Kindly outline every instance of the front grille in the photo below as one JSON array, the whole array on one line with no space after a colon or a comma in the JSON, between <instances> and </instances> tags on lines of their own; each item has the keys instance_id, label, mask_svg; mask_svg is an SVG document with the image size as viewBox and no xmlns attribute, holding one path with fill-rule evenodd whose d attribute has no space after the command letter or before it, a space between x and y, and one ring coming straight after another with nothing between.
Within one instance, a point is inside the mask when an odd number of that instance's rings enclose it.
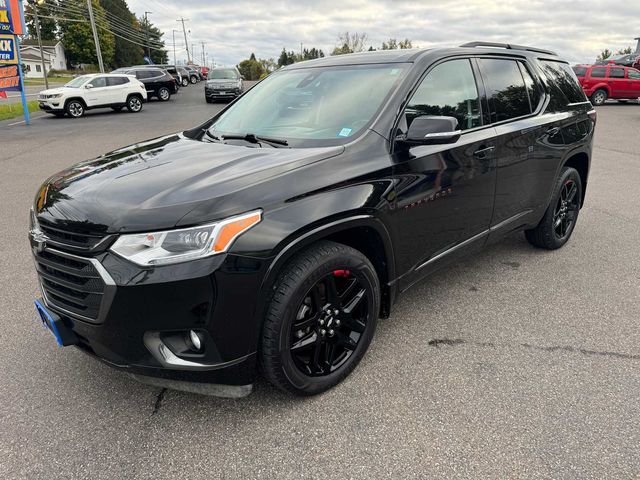
<instances>
[{"instance_id":1,"label":"front grille","mask_svg":"<svg viewBox=\"0 0 640 480\"><path fill-rule=\"evenodd\" d=\"M94 260L73 255L51 249L47 249L41 252L35 252L36 266L45 299L48 305L61 311L84 320L95 322L99 321L101 308L104 300L107 286Z\"/></svg>"},{"instance_id":2,"label":"front grille","mask_svg":"<svg viewBox=\"0 0 640 480\"><path fill-rule=\"evenodd\" d=\"M105 235L71 232L59 229L41 221L40 220L39 225L40 230L47 236L51 244L65 247L69 247L75 250L87 251L95 249L106 238Z\"/></svg>"}]
</instances>

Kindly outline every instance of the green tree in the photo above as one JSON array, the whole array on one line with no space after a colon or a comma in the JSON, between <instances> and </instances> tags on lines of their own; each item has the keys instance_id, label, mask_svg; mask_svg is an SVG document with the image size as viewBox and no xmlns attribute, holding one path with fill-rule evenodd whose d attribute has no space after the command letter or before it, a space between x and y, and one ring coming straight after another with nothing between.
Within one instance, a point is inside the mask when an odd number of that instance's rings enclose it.
<instances>
[{"instance_id":1,"label":"green tree","mask_svg":"<svg viewBox=\"0 0 640 480\"><path fill-rule=\"evenodd\" d=\"M37 9L39 19L41 38L42 40L49 41L56 40L58 28L56 20L53 18L44 18L47 17L53 17L53 13L52 9L56 6L55 1L51 0L50 1L38 6ZM26 23L28 35L32 38L37 38L37 34L35 26L35 20L34 9L31 3L24 2L25 23Z\"/></svg>"},{"instance_id":2,"label":"green tree","mask_svg":"<svg viewBox=\"0 0 640 480\"><path fill-rule=\"evenodd\" d=\"M138 21L139 21L141 32L143 32L143 37L145 37L148 29L149 43L152 62L158 64L168 63L168 54L166 49L164 48L165 44L162 38L164 34L160 29L153 25L153 23L141 17ZM146 44L146 39L144 39L141 43ZM146 54L146 47L145 49L145 56Z\"/></svg>"},{"instance_id":3,"label":"green tree","mask_svg":"<svg viewBox=\"0 0 640 480\"><path fill-rule=\"evenodd\" d=\"M628 55L632 53L634 51L631 46L629 46L623 49L619 49L617 52L617 55Z\"/></svg>"},{"instance_id":4,"label":"green tree","mask_svg":"<svg viewBox=\"0 0 640 480\"><path fill-rule=\"evenodd\" d=\"M89 22L68 21L61 19L59 24L61 39L65 47L65 52L68 62L73 65L82 63L87 64L98 64L93 34L91 26ZM113 65L115 46L115 40L113 35L108 31L99 25L107 25L105 12L97 0L92 0L94 16L98 27L98 36L104 64L109 65ZM60 0L60 5L64 7L68 6L75 9L81 8L85 3L78 0Z\"/></svg>"},{"instance_id":5,"label":"green tree","mask_svg":"<svg viewBox=\"0 0 640 480\"><path fill-rule=\"evenodd\" d=\"M604 49L599 55L596 60L597 61L602 61L607 59L611 57L612 53L609 49Z\"/></svg>"},{"instance_id":6,"label":"green tree","mask_svg":"<svg viewBox=\"0 0 640 480\"><path fill-rule=\"evenodd\" d=\"M277 63L278 68L280 68L287 65L292 64L295 62L295 55L291 52L287 52L285 48L283 47Z\"/></svg>"},{"instance_id":7,"label":"green tree","mask_svg":"<svg viewBox=\"0 0 640 480\"><path fill-rule=\"evenodd\" d=\"M241 75L247 80L258 80L265 71L263 65L257 60L255 60L255 55L253 60L249 59L240 62L237 67Z\"/></svg>"},{"instance_id":8,"label":"green tree","mask_svg":"<svg viewBox=\"0 0 640 480\"><path fill-rule=\"evenodd\" d=\"M138 43L145 43L140 41L143 36L139 23L136 17L129 9L125 0L100 0L100 5L111 15L107 15L109 30L116 32L120 36L115 36L114 58L112 66L116 68L144 63L143 58L144 52L143 47L127 39L133 39Z\"/></svg>"},{"instance_id":9,"label":"green tree","mask_svg":"<svg viewBox=\"0 0 640 480\"><path fill-rule=\"evenodd\" d=\"M406 38L398 42L395 38L391 38L386 42L382 42L381 50L407 49L413 48L412 45L412 41Z\"/></svg>"}]
</instances>

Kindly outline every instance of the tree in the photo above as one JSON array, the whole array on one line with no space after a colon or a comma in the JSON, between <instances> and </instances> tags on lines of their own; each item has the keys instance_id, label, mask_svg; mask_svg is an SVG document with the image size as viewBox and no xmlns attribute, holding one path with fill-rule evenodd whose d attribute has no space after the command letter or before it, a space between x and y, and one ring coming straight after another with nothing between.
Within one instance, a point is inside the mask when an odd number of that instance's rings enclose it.
<instances>
[{"instance_id":1,"label":"tree","mask_svg":"<svg viewBox=\"0 0 640 480\"><path fill-rule=\"evenodd\" d=\"M254 59L248 59L241 62L237 65L237 67L241 75L247 80L258 80L265 71L263 65L253 56Z\"/></svg>"},{"instance_id":2,"label":"tree","mask_svg":"<svg viewBox=\"0 0 640 480\"><path fill-rule=\"evenodd\" d=\"M255 61L257 60L255 54L252 52L250 56L249 60Z\"/></svg>"},{"instance_id":3,"label":"tree","mask_svg":"<svg viewBox=\"0 0 640 480\"><path fill-rule=\"evenodd\" d=\"M611 57L612 53L609 49L604 49L597 58L596 61L602 61L607 59Z\"/></svg>"},{"instance_id":4,"label":"tree","mask_svg":"<svg viewBox=\"0 0 640 480\"><path fill-rule=\"evenodd\" d=\"M94 40L91 26L89 22L67 21L61 19L59 25L61 39L65 47L65 53L68 61L71 65L83 63L86 64L98 64ZM115 41L114 36L108 31L103 28L98 27L97 30L104 64L109 65L113 65L115 46ZM94 17L98 25L107 25L105 11L97 0L92 0ZM84 4L76 0L60 0L60 6L77 9Z\"/></svg>"},{"instance_id":5,"label":"tree","mask_svg":"<svg viewBox=\"0 0 640 480\"><path fill-rule=\"evenodd\" d=\"M412 48L412 41L406 38L398 42L395 38L391 38L386 42L382 42L381 50L409 49Z\"/></svg>"},{"instance_id":6,"label":"tree","mask_svg":"<svg viewBox=\"0 0 640 480\"><path fill-rule=\"evenodd\" d=\"M134 65L143 63L144 52L143 47L121 37L126 37L133 40L138 43L146 43L140 39L145 38L140 25L136 17L129 9L125 0L100 0L101 5L109 14L108 19L110 30L117 32L119 36L115 36L115 42L114 57L112 66L115 68Z\"/></svg>"},{"instance_id":7,"label":"tree","mask_svg":"<svg viewBox=\"0 0 640 480\"><path fill-rule=\"evenodd\" d=\"M367 39L367 34L356 32L351 34L348 32L341 33L338 37L338 44L332 52L332 55L348 54L349 53L361 52L365 50L364 44Z\"/></svg>"},{"instance_id":8,"label":"tree","mask_svg":"<svg viewBox=\"0 0 640 480\"><path fill-rule=\"evenodd\" d=\"M287 52L285 48L283 47L277 63L278 68L288 65L292 64L296 61L295 60L293 52Z\"/></svg>"},{"instance_id":9,"label":"tree","mask_svg":"<svg viewBox=\"0 0 640 480\"><path fill-rule=\"evenodd\" d=\"M41 39L44 41L49 41L56 40L58 28L55 18L44 18L47 17L52 17L52 9L55 5L55 3L50 1L51 2L39 5L37 9L39 20ZM35 26L35 20L34 9L31 3L24 2L25 21L29 37L33 38L37 38L37 34Z\"/></svg>"},{"instance_id":10,"label":"tree","mask_svg":"<svg viewBox=\"0 0 640 480\"><path fill-rule=\"evenodd\" d=\"M153 63L160 64L168 63L168 54L166 49L164 48L165 44L163 38L164 33L150 22L147 18L142 17L138 20L142 32L146 35L148 31L151 59ZM140 43L147 44L146 40ZM146 47L145 52L146 54Z\"/></svg>"},{"instance_id":11,"label":"tree","mask_svg":"<svg viewBox=\"0 0 640 480\"><path fill-rule=\"evenodd\" d=\"M632 53L634 51L631 46L629 46L623 49L619 49L617 52L617 55L628 55Z\"/></svg>"}]
</instances>

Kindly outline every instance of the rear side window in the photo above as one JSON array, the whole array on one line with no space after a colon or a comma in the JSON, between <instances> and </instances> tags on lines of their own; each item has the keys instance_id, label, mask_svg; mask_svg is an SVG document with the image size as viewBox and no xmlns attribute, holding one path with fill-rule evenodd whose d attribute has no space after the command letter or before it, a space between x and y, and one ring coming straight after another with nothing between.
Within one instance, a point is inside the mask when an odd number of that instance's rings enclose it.
<instances>
[{"instance_id":1,"label":"rear side window","mask_svg":"<svg viewBox=\"0 0 640 480\"><path fill-rule=\"evenodd\" d=\"M481 126L480 107L479 95L470 61L465 59L447 61L436 66L427 74L409 102L405 110L405 116L408 127L416 116L426 115L455 117L458 121L458 127L463 130Z\"/></svg>"},{"instance_id":2,"label":"rear side window","mask_svg":"<svg viewBox=\"0 0 640 480\"><path fill-rule=\"evenodd\" d=\"M107 85L110 86L116 86L125 84L129 82L129 79L126 77L107 77Z\"/></svg>"},{"instance_id":3,"label":"rear side window","mask_svg":"<svg viewBox=\"0 0 640 480\"><path fill-rule=\"evenodd\" d=\"M593 68L591 71L591 77L596 78L604 78L606 74L606 69L604 68Z\"/></svg>"},{"instance_id":4,"label":"rear side window","mask_svg":"<svg viewBox=\"0 0 640 480\"><path fill-rule=\"evenodd\" d=\"M529 98L531 109L532 112L536 111L539 104L542 99L542 94L541 87L538 82L534 81L532 76L527 66L523 63L519 63L526 87Z\"/></svg>"},{"instance_id":5,"label":"rear side window","mask_svg":"<svg viewBox=\"0 0 640 480\"><path fill-rule=\"evenodd\" d=\"M640 72L636 70L630 69L628 71L628 77L629 79L640 80Z\"/></svg>"},{"instance_id":6,"label":"rear side window","mask_svg":"<svg viewBox=\"0 0 640 480\"><path fill-rule=\"evenodd\" d=\"M624 78L624 69L620 68L610 68L609 71L609 77L612 78Z\"/></svg>"},{"instance_id":7,"label":"rear side window","mask_svg":"<svg viewBox=\"0 0 640 480\"><path fill-rule=\"evenodd\" d=\"M586 75L587 69L586 67L580 67L576 66L572 68L577 77L583 77Z\"/></svg>"},{"instance_id":8,"label":"rear side window","mask_svg":"<svg viewBox=\"0 0 640 480\"><path fill-rule=\"evenodd\" d=\"M550 92L550 100L548 109L551 111L567 111L570 104L581 103L588 101L573 71L568 64L556 61L546 60L542 60L540 65L547 79Z\"/></svg>"},{"instance_id":9,"label":"rear side window","mask_svg":"<svg viewBox=\"0 0 640 480\"><path fill-rule=\"evenodd\" d=\"M524 80L517 62L513 60L499 59L479 59L481 69L491 108L491 119L494 123L527 115L531 113L528 95Z\"/></svg>"}]
</instances>

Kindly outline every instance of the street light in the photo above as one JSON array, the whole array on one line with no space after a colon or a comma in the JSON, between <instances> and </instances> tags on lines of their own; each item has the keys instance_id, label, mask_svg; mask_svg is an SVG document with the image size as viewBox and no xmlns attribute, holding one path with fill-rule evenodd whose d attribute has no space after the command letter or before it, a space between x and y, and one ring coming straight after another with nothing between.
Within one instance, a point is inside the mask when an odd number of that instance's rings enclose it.
<instances>
[{"instance_id":1,"label":"street light","mask_svg":"<svg viewBox=\"0 0 640 480\"><path fill-rule=\"evenodd\" d=\"M37 9L37 5L43 5L45 0L31 0L30 3L33 8L35 25L37 37L41 60L41 64L44 77L45 87L47 89L49 88L46 68L45 66L44 55L41 37L40 27L38 14Z\"/></svg>"}]
</instances>

